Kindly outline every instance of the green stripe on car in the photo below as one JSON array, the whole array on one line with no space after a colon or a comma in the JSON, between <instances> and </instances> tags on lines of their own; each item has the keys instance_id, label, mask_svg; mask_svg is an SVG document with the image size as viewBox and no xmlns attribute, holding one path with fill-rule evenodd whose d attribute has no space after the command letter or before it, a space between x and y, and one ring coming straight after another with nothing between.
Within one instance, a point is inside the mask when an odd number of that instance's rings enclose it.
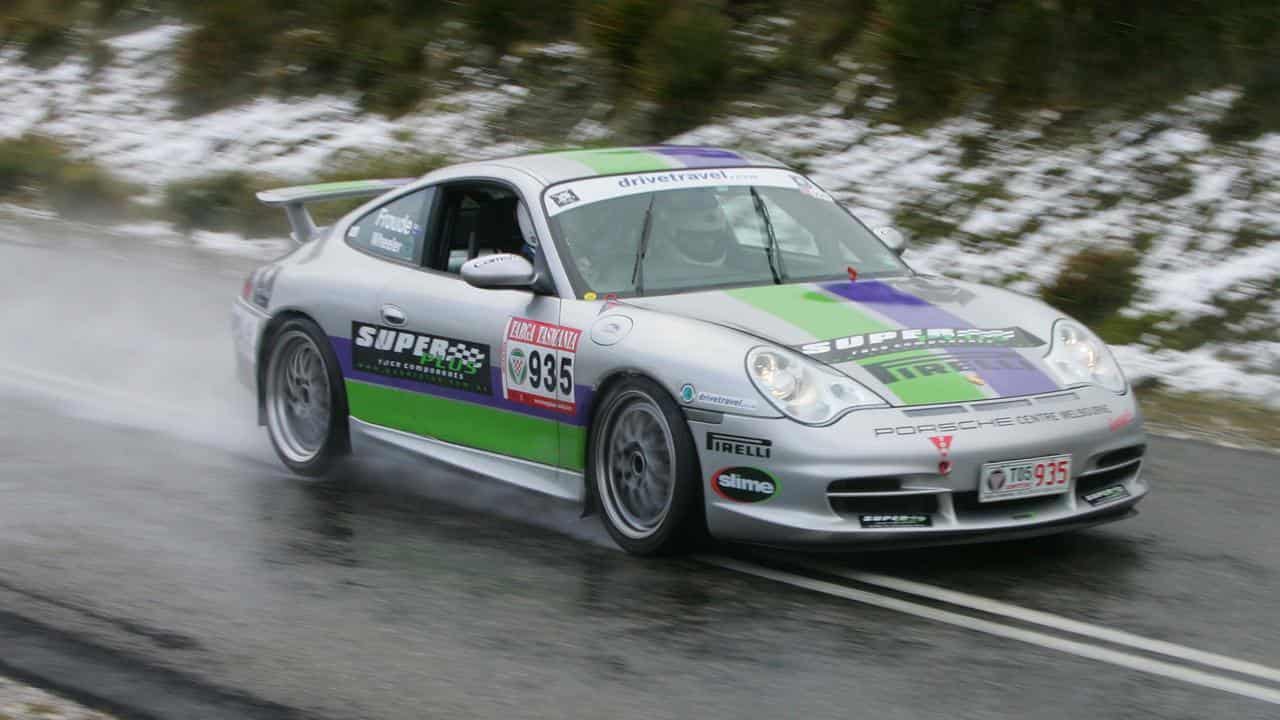
<instances>
[{"instance_id":1,"label":"green stripe on car","mask_svg":"<svg viewBox=\"0 0 1280 720\"><path fill-rule=\"evenodd\" d=\"M421 393L411 392L355 380L347 380L345 384L350 407L359 408L359 420L460 445L576 471L583 471L587 437L586 428L566 425L550 420Z\"/></svg>"},{"instance_id":2,"label":"green stripe on car","mask_svg":"<svg viewBox=\"0 0 1280 720\"><path fill-rule=\"evenodd\" d=\"M621 149L568 151L556 154L562 157L574 160L602 175L662 170L683 167L675 160L653 152L628 148Z\"/></svg>"}]
</instances>

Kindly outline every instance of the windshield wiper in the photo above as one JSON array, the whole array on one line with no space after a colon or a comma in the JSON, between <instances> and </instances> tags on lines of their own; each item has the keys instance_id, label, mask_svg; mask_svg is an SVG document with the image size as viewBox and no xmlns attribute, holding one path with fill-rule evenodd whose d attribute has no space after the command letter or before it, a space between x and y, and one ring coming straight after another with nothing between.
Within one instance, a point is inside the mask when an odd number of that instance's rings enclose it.
<instances>
[{"instance_id":1,"label":"windshield wiper","mask_svg":"<svg viewBox=\"0 0 1280 720\"><path fill-rule=\"evenodd\" d=\"M757 213L761 216L766 230L767 240L766 253L775 284L783 284L783 274L781 268L781 258L776 236L769 214L761 197L754 186L749 187Z\"/></svg>"},{"instance_id":2,"label":"windshield wiper","mask_svg":"<svg viewBox=\"0 0 1280 720\"><path fill-rule=\"evenodd\" d=\"M643 296L643 261L646 253L652 222L652 212L655 198L657 193L651 193L649 202L645 212L636 258L633 268L632 279L636 296Z\"/></svg>"}]
</instances>

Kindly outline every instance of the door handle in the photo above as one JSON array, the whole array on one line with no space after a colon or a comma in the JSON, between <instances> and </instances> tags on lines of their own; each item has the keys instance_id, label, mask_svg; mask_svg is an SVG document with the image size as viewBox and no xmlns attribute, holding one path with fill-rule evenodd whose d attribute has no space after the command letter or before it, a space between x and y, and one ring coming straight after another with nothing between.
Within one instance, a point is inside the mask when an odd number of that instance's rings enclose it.
<instances>
[{"instance_id":1,"label":"door handle","mask_svg":"<svg viewBox=\"0 0 1280 720\"><path fill-rule=\"evenodd\" d=\"M389 324L399 326L404 325L407 320L405 313L397 306L387 304L382 306L381 311L382 318Z\"/></svg>"}]
</instances>

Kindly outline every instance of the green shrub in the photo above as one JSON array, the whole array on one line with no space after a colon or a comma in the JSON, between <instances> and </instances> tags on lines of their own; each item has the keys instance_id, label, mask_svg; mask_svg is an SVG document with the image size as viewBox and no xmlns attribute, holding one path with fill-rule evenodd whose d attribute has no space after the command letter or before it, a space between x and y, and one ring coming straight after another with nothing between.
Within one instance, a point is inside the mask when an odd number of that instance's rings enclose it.
<instances>
[{"instance_id":1,"label":"green shrub","mask_svg":"<svg viewBox=\"0 0 1280 720\"><path fill-rule=\"evenodd\" d=\"M942 0L880 0L879 9L885 24L879 49L898 94L897 111L907 120L931 120L942 116L974 98L993 102L992 109L1008 111L1047 103L1077 107L1119 106L1137 111L1197 90L1254 77L1276 66L1273 48L1280 39L1280 7L1271 0L1238 0L1228 3L1210 3L1199 0L1076 0L1069 2ZM1254 107L1265 111L1265 99Z\"/></svg>"},{"instance_id":2,"label":"green shrub","mask_svg":"<svg viewBox=\"0 0 1280 720\"><path fill-rule=\"evenodd\" d=\"M599 0L588 3L585 12L585 23L593 47L605 57L619 79L625 83L631 82L638 68L640 51L648 42L653 29L669 7L669 3L658 0Z\"/></svg>"},{"instance_id":3,"label":"green shrub","mask_svg":"<svg viewBox=\"0 0 1280 720\"><path fill-rule=\"evenodd\" d=\"M280 236L287 233L287 223L280 209L267 207L258 202L255 196L256 192L288 184L268 177L259 177L241 172L227 172L200 178L171 183L165 188L163 208L177 226L187 232L198 229L239 233L247 237Z\"/></svg>"},{"instance_id":4,"label":"green shrub","mask_svg":"<svg viewBox=\"0 0 1280 720\"><path fill-rule=\"evenodd\" d=\"M133 214L133 198L137 189L90 162L70 162L61 166L48 182L46 196L50 206L62 216L95 221L120 220Z\"/></svg>"},{"instance_id":5,"label":"green shrub","mask_svg":"<svg viewBox=\"0 0 1280 720\"><path fill-rule=\"evenodd\" d=\"M1041 297L1048 303L1092 327L1097 326L1131 302L1137 292L1139 279L1135 271L1138 264L1138 256L1130 251L1088 248L1068 258L1054 282L1041 290Z\"/></svg>"},{"instance_id":6,"label":"green shrub","mask_svg":"<svg viewBox=\"0 0 1280 720\"><path fill-rule=\"evenodd\" d=\"M0 197L34 201L47 206L66 217L90 220L111 220L123 218L133 213L132 198L136 189L88 161L73 160L61 144L44 136L28 135L19 138L0 142Z\"/></svg>"},{"instance_id":7,"label":"green shrub","mask_svg":"<svg viewBox=\"0 0 1280 720\"><path fill-rule=\"evenodd\" d=\"M29 186L40 183L56 174L59 167L67 162L64 148L52 139L34 135L28 135L0 142L0 196L17 194Z\"/></svg>"},{"instance_id":8,"label":"green shrub","mask_svg":"<svg viewBox=\"0 0 1280 720\"><path fill-rule=\"evenodd\" d=\"M1218 123L1211 127L1211 135L1218 140L1249 140L1267 132L1280 131L1280 57L1257 68L1255 76L1245 86L1242 94Z\"/></svg>"},{"instance_id":9,"label":"green shrub","mask_svg":"<svg viewBox=\"0 0 1280 720\"><path fill-rule=\"evenodd\" d=\"M698 3L689 8L681 8L671 13L655 28L652 42L644 49L642 71L649 94L659 107L654 124L655 135L665 137L689 128L708 118L714 110L716 100L723 90L723 84L733 63L734 50L728 19L712 6Z\"/></svg>"},{"instance_id":10,"label":"green shrub","mask_svg":"<svg viewBox=\"0 0 1280 720\"><path fill-rule=\"evenodd\" d=\"M976 47L987 34L988 5L962 0L896 0L886 3L885 12L888 25L883 38L883 50L893 84L897 92L897 107L903 115L914 118L940 117L952 108L966 81L975 70Z\"/></svg>"},{"instance_id":11,"label":"green shrub","mask_svg":"<svg viewBox=\"0 0 1280 720\"><path fill-rule=\"evenodd\" d=\"M470 0L464 4L465 17L480 42L503 52L518 40L530 41L544 39L550 34L555 34L557 28L566 29L565 20L572 19L573 6L551 0Z\"/></svg>"},{"instance_id":12,"label":"green shrub","mask_svg":"<svg viewBox=\"0 0 1280 720\"><path fill-rule=\"evenodd\" d=\"M177 49L177 72L172 86L183 111L194 114L213 110L263 90L266 86L265 78L258 71L269 50L272 33L272 20L259 3L252 0L220 0L199 5L197 28L183 37Z\"/></svg>"},{"instance_id":13,"label":"green shrub","mask_svg":"<svg viewBox=\"0 0 1280 720\"><path fill-rule=\"evenodd\" d=\"M1227 293L1216 294L1209 300L1216 312L1199 316L1158 334L1160 346L1185 351L1197 348L1208 343L1222 343L1231 344L1255 341L1280 341L1280 322L1271 310L1273 299L1280 295L1280 276L1267 279L1260 278L1241 281Z\"/></svg>"},{"instance_id":14,"label":"green shrub","mask_svg":"<svg viewBox=\"0 0 1280 720\"><path fill-rule=\"evenodd\" d=\"M377 178L417 177L446 165L450 161L442 156L403 150L395 150L390 152L376 154L368 153L348 153L340 154L330 159L315 181L320 182L331 182Z\"/></svg>"}]
</instances>

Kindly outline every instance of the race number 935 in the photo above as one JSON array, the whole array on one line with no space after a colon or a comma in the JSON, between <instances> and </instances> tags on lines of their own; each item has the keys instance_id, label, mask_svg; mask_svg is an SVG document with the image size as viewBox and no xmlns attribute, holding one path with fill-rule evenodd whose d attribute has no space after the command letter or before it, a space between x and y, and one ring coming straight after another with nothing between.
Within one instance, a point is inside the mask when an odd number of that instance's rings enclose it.
<instances>
[{"instance_id":1,"label":"race number 935","mask_svg":"<svg viewBox=\"0 0 1280 720\"><path fill-rule=\"evenodd\" d=\"M574 388L573 369L573 356L564 355L557 360L556 353L548 351L531 350L528 357L528 385L535 390L544 390L567 395L571 394Z\"/></svg>"}]
</instances>

